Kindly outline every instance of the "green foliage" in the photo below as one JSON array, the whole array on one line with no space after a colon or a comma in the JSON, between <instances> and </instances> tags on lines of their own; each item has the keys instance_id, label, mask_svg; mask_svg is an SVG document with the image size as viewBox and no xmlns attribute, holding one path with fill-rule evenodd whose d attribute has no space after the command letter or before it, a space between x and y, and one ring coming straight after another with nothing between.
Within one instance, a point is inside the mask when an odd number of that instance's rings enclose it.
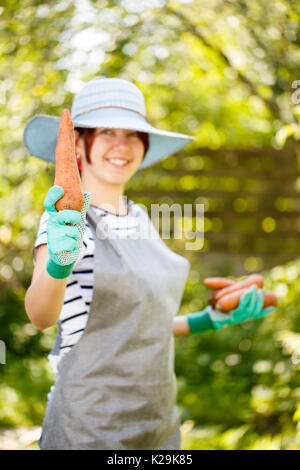
<instances>
[{"instance_id":1,"label":"green foliage","mask_svg":"<svg viewBox=\"0 0 300 470\"><path fill-rule=\"evenodd\" d=\"M53 344L56 327L51 328L43 332L38 332L29 321L24 311L24 288L12 288L2 283L0 291L0 301L1 339L6 345L5 364L0 365L1 369L0 400L0 426L31 426L41 423L45 410L45 400L54 376L46 357Z\"/></svg>"}]
</instances>

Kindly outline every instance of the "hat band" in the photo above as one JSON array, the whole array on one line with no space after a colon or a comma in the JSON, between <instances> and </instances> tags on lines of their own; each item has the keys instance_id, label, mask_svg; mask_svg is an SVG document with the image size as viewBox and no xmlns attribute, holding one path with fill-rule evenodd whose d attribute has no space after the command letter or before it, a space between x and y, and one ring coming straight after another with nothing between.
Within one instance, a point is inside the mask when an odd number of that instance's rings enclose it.
<instances>
[{"instance_id":1,"label":"hat band","mask_svg":"<svg viewBox=\"0 0 300 470\"><path fill-rule=\"evenodd\" d=\"M93 107L76 114L72 119L74 120L78 117L82 115L87 114L90 112L100 109L107 108L119 108L128 110L133 111L139 114L143 117L146 118L146 115L141 112L131 108L123 106L109 105L103 105L101 106Z\"/></svg>"}]
</instances>

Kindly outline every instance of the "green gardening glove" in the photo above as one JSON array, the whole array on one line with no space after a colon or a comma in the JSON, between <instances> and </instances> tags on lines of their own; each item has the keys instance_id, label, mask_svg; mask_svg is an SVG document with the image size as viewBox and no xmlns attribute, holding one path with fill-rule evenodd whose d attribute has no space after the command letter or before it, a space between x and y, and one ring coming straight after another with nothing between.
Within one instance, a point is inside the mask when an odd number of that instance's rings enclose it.
<instances>
[{"instance_id":1,"label":"green gardening glove","mask_svg":"<svg viewBox=\"0 0 300 470\"><path fill-rule=\"evenodd\" d=\"M227 325L232 325L244 322L248 320L261 318L274 310L274 307L269 307L263 310L264 299L262 290L258 289L256 285L252 285L241 297L238 307L234 310L225 314L219 311L215 310L210 306L208 306L202 311L187 315L187 319L191 333L198 333L213 329L220 329Z\"/></svg>"},{"instance_id":2,"label":"green gardening glove","mask_svg":"<svg viewBox=\"0 0 300 470\"><path fill-rule=\"evenodd\" d=\"M49 257L46 268L49 275L57 279L62 279L68 277L72 271L80 252L85 228L85 221L86 215L90 202L91 194L87 192L84 195L84 203L81 212L74 210L65 210L57 211L54 204L63 196L64 192L63 188L57 185L53 185L49 190L44 201L44 207L49 214L49 218L47 224L47 242Z\"/></svg>"}]
</instances>

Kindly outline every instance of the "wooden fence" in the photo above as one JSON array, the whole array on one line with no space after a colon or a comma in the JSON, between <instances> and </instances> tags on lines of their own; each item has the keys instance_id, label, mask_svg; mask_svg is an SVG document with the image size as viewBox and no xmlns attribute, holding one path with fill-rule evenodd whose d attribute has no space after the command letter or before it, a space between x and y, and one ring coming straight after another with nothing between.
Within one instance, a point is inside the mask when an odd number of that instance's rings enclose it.
<instances>
[{"instance_id":1,"label":"wooden fence","mask_svg":"<svg viewBox=\"0 0 300 470\"><path fill-rule=\"evenodd\" d=\"M201 148L169 157L153 168L145 169L136 176L128 190L128 196L138 202L145 204L150 209L151 203L186 204L204 204L204 225L205 235L203 248L190 255L206 261L217 270L227 263L231 272L237 274L241 272L268 269L299 257L300 248L300 144L291 144L280 150L270 149L222 149L214 150Z\"/></svg>"}]
</instances>

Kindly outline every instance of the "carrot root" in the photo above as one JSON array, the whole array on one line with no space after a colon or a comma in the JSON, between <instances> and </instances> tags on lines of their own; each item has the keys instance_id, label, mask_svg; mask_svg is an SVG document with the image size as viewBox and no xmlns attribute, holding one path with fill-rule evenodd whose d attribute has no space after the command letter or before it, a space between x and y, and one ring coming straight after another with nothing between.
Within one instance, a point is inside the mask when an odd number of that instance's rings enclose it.
<instances>
[{"instance_id":1,"label":"carrot root","mask_svg":"<svg viewBox=\"0 0 300 470\"><path fill-rule=\"evenodd\" d=\"M223 296L216 304L215 308L222 311L227 312L234 309L238 306L241 297L249 288L245 288L239 290ZM278 302L277 298L273 292L269 291L262 292L264 296L264 300L263 309L271 306L277 306Z\"/></svg>"},{"instance_id":2,"label":"carrot root","mask_svg":"<svg viewBox=\"0 0 300 470\"><path fill-rule=\"evenodd\" d=\"M216 300L218 300L225 295L226 295L244 288L247 288L255 284L258 288L262 288L264 283L264 280L262 276L258 274L254 274L249 276L242 280L236 282L232 285L228 287L226 287L220 290L219 291L216 295Z\"/></svg>"},{"instance_id":3,"label":"carrot root","mask_svg":"<svg viewBox=\"0 0 300 470\"><path fill-rule=\"evenodd\" d=\"M206 278L204 281L204 285L209 288L216 289L220 289L233 285L236 281L234 280L222 277L212 277L210 278Z\"/></svg>"},{"instance_id":4,"label":"carrot root","mask_svg":"<svg viewBox=\"0 0 300 470\"><path fill-rule=\"evenodd\" d=\"M55 180L54 184L63 187L64 191L64 195L56 202L55 206L58 211L67 209L76 210L80 212L84 203L84 196L81 187L81 182L76 159L75 152L75 139L73 123L68 109L64 109L62 113L56 147L56 159Z\"/></svg>"}]
</instances>

